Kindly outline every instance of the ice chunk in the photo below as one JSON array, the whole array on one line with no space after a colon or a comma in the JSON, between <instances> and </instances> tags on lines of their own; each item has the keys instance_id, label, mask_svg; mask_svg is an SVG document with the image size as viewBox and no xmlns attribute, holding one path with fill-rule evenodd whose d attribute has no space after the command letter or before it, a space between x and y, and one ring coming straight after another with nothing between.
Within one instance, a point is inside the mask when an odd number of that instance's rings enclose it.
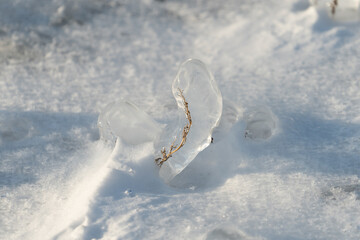
<instances>
[{"instance_id":1,"label":"ice chunk","mask_svg":"<svg viewBox=\"0 0 360 240\"><path fill-rule=\"evenodd\" d=\"M189 59L182 64L173 82L172 87L173 95L177 103L178 109L175 119L169 123L155 144L155 148L159 152L164 146L167 151L174 140L176 145L182 141L182 133L184 126L188 123L186 118L184 102L178 91L182 90L185 99L188 103L188 107L192 118L192 125L187 136L185 144L180 150L175 153L161 166L159 174L168 183L172 178L183 170L197 155L201 151L211 144L211 135L214 128L218 125L222 110L222 96L213 76L204 63L199 60Z\"/></svg>"},{"instance_id":2,"label":"ice chunk","mask_svg":"<svg viewBox=\"0 0 360 240\"><path fill-rule=\"evenodd\" d=\"M152 141L160 134L161 130L161 126L156 122L146 113L133 104L127 101L118 101L109 104L105 107L99 116L98 121L98 125L100 133L100 138L106 142L114 145L116 138L118 137L128 144L132 144L134 145L143 143L148 141Z\"/></svg>"},{"instance_id":3,"label":"ice chunk","mask_svg":"<svg viewBox=\"0 0 360 240\"><path fill-rule=\"evenodd\" d=\"M276 118L269 108L265 107L257 107L245 113L245 119L246 123L245 136L246 138L257 139L267 139L271 137L273 135L276 128Z\"/></svg>"}]
</instances>

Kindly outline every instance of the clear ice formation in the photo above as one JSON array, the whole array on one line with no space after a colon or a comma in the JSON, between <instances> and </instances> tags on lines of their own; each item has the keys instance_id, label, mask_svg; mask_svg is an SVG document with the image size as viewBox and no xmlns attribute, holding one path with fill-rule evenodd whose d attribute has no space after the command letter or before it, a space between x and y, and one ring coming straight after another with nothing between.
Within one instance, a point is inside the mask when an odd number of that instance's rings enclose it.
<instances>
[{"instance_id":1,"label":"clear ice formation","mask_svg":"<svg viewBox=\"0 0 360 240\"><path fill-rule=\"evenodd\" d=\"M103 110L99 116L98 121L98 125L100 134L100 138L107 143L113 145L114 147L117 137L121 138L122 141L128 144L135 145L154 140L161 132L161 126L156 122L148 114L137 107L137 106L130 102L121 100L121 101L114 102L107 105Z\"/></svg>"},{"instance_id":2,"label":"clear ice formation","mask_svg":"<svg viewBox=\"0 0 360 240\"><path fill-rule=\"evenodd\" d=\"M168 153L171 143L179 144L182 138L182 132L184 127L187 123L184 104L182 99L179 94L179 89L181 89L188 105L192 120L192 124L184 146L178 151L173 154L161 167L159 173L160 177L166 182L168 182L185 168L197 155L201 151L208 147L211 142L213 129L218 125L222 112L222 96L213 76L204 63L199 60L193 59L189 59L182 64L172 84L172 92L178 107L175 118L167 125L162 133L155 143L155 148L157 155L161 157L160 151L164 147Z\"/></svg>"},{"instance_id":3,"label":"clear ice formation","mask_svg":"<svg viewBox=\"0 0 360 240\"><path fill-rule=\"evenodd\" d=\"M269 108L265 107L257 107L245 113L245 123L246 121L245 137L248 138L256 140L268 139L269 138L274 134L276 127L276 118Z\"/></svg>"}]
</instances>

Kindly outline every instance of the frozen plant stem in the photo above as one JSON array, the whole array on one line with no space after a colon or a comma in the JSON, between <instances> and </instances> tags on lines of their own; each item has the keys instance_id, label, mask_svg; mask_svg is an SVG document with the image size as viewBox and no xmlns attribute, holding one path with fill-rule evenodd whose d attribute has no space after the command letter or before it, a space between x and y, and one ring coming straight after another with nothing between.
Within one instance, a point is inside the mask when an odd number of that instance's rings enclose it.
<instances>
[{"instance_id":1,"label":"frozen plant stem","mask_svg":"<svg viewBox=\"0 0 360 240\"><path fill-rule=\"evenodd\" d=\"M335 15L336 11L336 8L338 4L338 0L334 0L330 3L331 11L332 15Z\"/></svg>"},{"instance_id":2,"label":"frozen plant stem","mask_svg":"<svg viewBox=\"0 0 360 240\"><path fill-rule=\"evenodd\" d=\"M155 159L156 164L161 167L163 163L173 156L171 155L178 151L181 147L183 147L186 141L186 138L190 130L192 123L192 121L190 113L188 106L188 102L185 99L183 92L184 91L179 88L178 87L179 95L183 101L185 114L188 121L188 122L184 127L182 133L182 139L179 145L180 146L175 145L176 138L174 141L171 145L168 154L165 148L164 146L161 151L162 157L163 158L159 158Z\"/></svg>"}]
</instances>

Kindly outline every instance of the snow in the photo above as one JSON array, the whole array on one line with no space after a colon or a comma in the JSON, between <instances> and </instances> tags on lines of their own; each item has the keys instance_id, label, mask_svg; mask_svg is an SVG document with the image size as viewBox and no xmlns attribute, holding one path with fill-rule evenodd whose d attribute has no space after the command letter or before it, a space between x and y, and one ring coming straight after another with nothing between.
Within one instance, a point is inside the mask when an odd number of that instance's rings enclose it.
<instances>
[{"instance_id":1,"label":"snow","mask_svg":"<svg viewBox=\"0 0 360 240\"><path fill-rule=\"evenodd\" d=\"M311 6L308 1L237 0L215 1L96 0L84 1L50 0L0 1L0 239L270 239L339 239L356 240L360 238L360 80L360 26L358 20L344 22L328 16L327 10ZM98 115L109 103L123 99L131 102L162 125L172 118L171 113L177 107L171 92L172 81L181 63L188 58L201 59L213 73L223 97L223 113L218 127L213 132L214 141L168 184L163 183L154 160L153 142L138 142L134 144L118 139L114 149L102 143L97 125ZM246 124L244 115L258 106L267 106L277 119L275 135L259 142L244 137Z\"/></svg>"}]
</instances>

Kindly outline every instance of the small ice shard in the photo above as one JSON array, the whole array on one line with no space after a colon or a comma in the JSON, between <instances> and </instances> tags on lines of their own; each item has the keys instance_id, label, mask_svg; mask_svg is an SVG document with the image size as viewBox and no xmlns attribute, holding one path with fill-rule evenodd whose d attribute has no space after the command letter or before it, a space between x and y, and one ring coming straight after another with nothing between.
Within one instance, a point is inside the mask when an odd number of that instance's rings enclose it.
<instances>
[{"instance_id":1,"label":"small ice shard","mask_svg":"<svg viewBox=\"0 0 360 240\"><path fill-rule=\"evenodd\" d=\"M131 189L126 189L124 192L125 195L129 197L134 197L135 195Z\"/></svg>"},{"instance_id":2,"label":"small ice shard","mask_svg":"<svg viewBox=\"0 0 360 240\"><path fill-rule=\"evenodd\" d=\"M183 129L188 123L185 112L185 105L179 91L183 91L183 95L187 103L191 115L192 123L184 145L166 161L162 165L160 169L159 175L165 182L169 182L172 178L178 174L196 157L198 153L205 149L211 142L211 135L214 128L218 125L222 110L222 96L213 76L204 63L199 60L193 59L189 59L182 64L172 84L172 89L173 95L178 105L178 109L175 118L167 125L159 138L155 143L155 148L160 155L160 149L164 148L168 151L171 144L174 142L175 145L181 143Z\"/></svg>"},{"instance_id":3,"label":"small ice shard","mask_svg":"<svg viewBox=\"0 0 360 240\"><path fill-rule=\"evenodd\" d=\"M127 101L118 101L109 104L105 107L99 116L98 121L98 125L100 134L100 138L104 141L109 143L113 146L118 136L123 141L128 144L135 145L154 140L161 132L161 126L150 117L147 113L143 111L133 104Z\"/></svg>"},{"instance_id":4,"label":"small ice shard","mask_svg":"<svg viewBox=\"0 0 360 240\"><path fill-rule=\"evenodd\" d=\"M267 139L271 137L273 135L276 128L276 118L269 108L265 107L258 107L254 109L245 113L245 120L246 124L245 135L246 138L250 138L255 140L262 139Z\"/></svg>"}]
</instances>

